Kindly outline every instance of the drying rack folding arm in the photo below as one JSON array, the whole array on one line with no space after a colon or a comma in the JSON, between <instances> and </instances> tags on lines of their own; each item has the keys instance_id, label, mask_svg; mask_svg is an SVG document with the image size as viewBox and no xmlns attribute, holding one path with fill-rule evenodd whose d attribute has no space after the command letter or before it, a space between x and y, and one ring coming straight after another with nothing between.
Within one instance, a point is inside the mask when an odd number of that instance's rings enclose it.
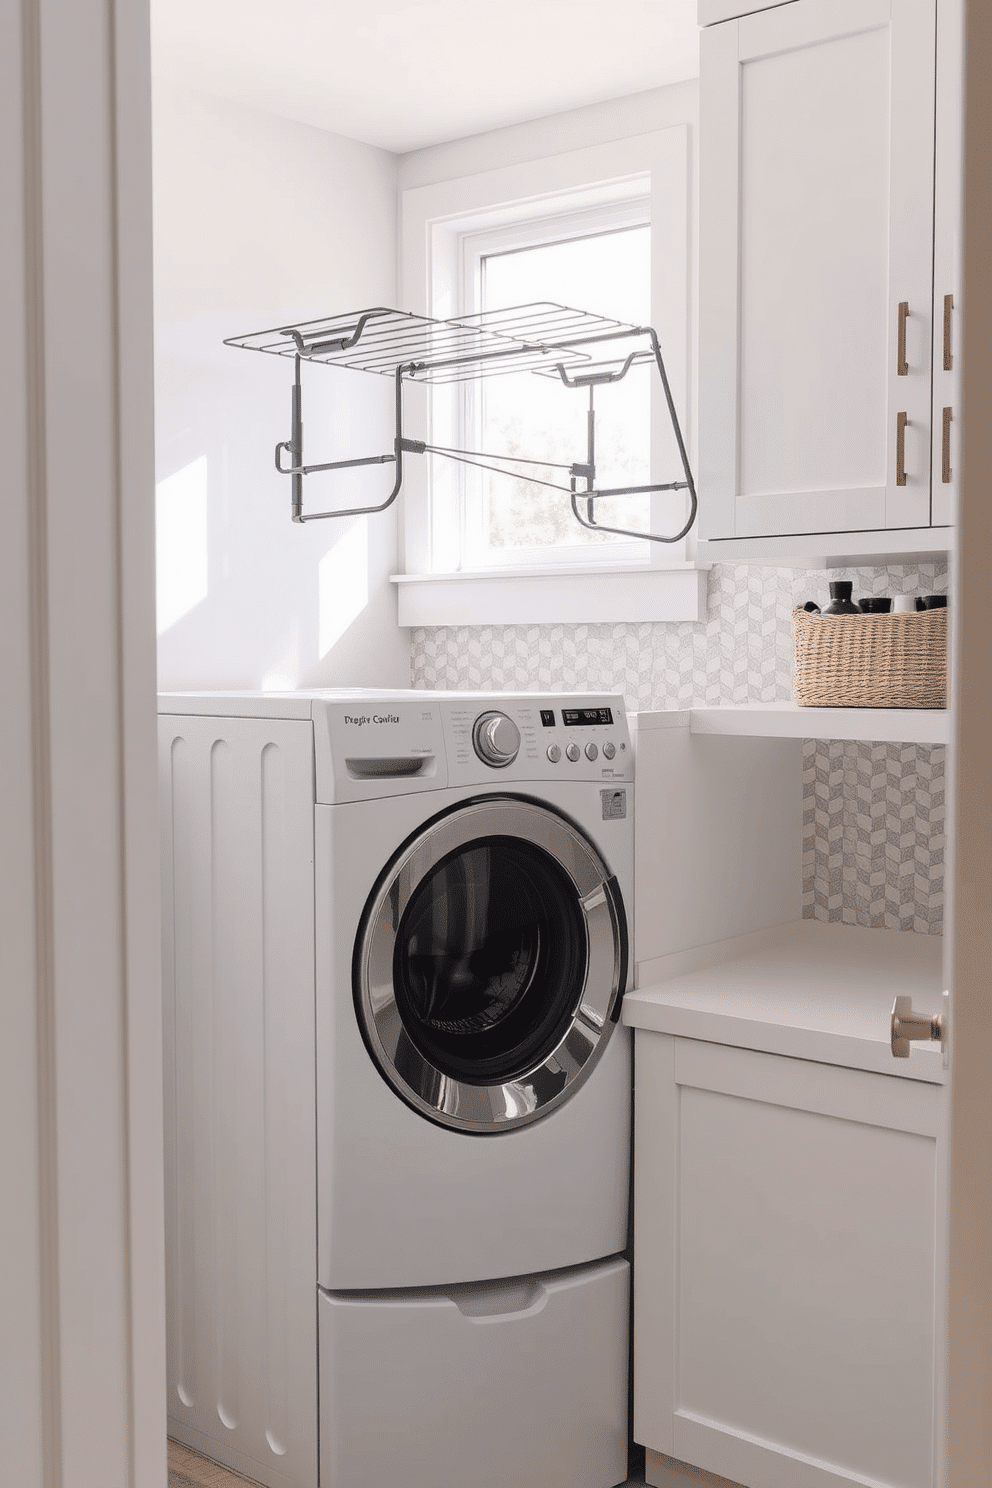
<instances>
[{"instance_id":1,"label":"drying rack folding arm","mask_svg":"<svg viewBox=\"0 0 992 1488\"><path fill-rule=\"evenodd\" d=\"M438 320L381 307L228 339L225 344L293 358L294 366L291 437L275 446L276 469L291 478L291 517L296 522L379 513L393 504L402 488L405 454L433 454L563 493L578 523L592 531L670 544L682 540L694 523L698 503L693 478L656 331L649 326L637 326L546 302L444 320ZM525 371L559 379L567 388L588 389L586 459L571 464L448 447L406 437L403 431L403 382L445 384ZM670 482L603 488L596 487L595 387L622 381L635 364L653 362L659 374L684 476ZM305 464L303 442L302 365L305 360L390 376L394 383L394 436L392 452L344 460ZM314 474L393 464L393 487L380 503L311 513L303 510L303 479ZM609 526L596 521L595 502L613 497L685 490L689 494L689 516L678 532L668 535ZM512 467L536 467L563 473L568 485ZM610 357L608 353L623 342L634 346Z\"/></svg>"}]
</instances>

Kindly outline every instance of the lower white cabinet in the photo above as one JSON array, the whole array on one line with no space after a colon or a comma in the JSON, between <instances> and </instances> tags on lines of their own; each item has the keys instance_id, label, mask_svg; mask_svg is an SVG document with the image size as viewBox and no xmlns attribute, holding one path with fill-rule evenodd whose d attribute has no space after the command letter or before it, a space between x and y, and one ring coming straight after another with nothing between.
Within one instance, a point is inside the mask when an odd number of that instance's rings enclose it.
<instances>
[{"instance_id":1,"label":"lower white cabinet","mask_svg":"<svg viewBox=\"0 0 992 1488\"><path fill-rule=\"evenodd\" d=\"M681 1462L752 1488L818 1488L855 1483L900 1488L930 1488L934 1481L936 1212L943 1157L941 1086L922 1080L839 1067L638 1029L636 1036L635 1134L634 1436L647 1450L648 1482L667 1486L692 1480L677 1467Z\"/></svg>"}]
</instances>

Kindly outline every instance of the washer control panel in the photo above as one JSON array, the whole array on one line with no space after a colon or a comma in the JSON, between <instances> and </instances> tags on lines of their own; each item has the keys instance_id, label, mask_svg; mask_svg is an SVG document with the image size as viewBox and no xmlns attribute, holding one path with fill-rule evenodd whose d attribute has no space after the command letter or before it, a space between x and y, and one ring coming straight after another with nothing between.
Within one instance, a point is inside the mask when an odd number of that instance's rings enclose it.
<instances>
[{"instance_id":1,"label":"washer control panel","mask_svg":"<svg viewBox=\"0 0 992 1488\"><path fill-rule=\"evenodd\" d=\"M456 786L500 780L500 787L514 780L587 780L602 783L634 780L634 758L623 699L609 693L462 693L433 693L442 714L448 769L448 783Z\"/></svg>"},{"instance_id":2,"label":"washer control panel","mask_svg":"<svg viewBox=\"0 0 992 1488\"><path fill-rule=\"evenodd\" d=\"M608 695L541 695L519 694L450 696L443 701L450 784L479 782L498 770L503 779L565 779L607 782L633 779L633 757L622 699Z\"/></svg>"},{"instance_id":3,"label":"washer control panel","mask_svg":"<svg viewBox=\"0 0 992 1488\"><path fill-rule=\"evenodd\" d=\"M186 697L178 711L243 716L237 711L250 703L249 717L313 720L316 801L325 805L433 791L455 786L503 791L554 781L595 784L599 789L633 783L634 763L623 700L619 695L509 692L439 692L417 689L369 691L327 690L288 694L203 694L199 708L191 708Z\"/></svg>"},{"instance_id":4,"label":"washer control panel","mask_svg":"<svg viewBox=\"0 0 992 1488\"><path fill-rule=\"evenodd\" d=\"M626 776L630 768L630 746L623 712L614 705L597 705L587 706L568 706L540 708L539 712L541 731L552 739L546 746L547 759L553 764L577 765L583 759L594 765L601 760L603 777Z\"/></svg>"}]
</instances>

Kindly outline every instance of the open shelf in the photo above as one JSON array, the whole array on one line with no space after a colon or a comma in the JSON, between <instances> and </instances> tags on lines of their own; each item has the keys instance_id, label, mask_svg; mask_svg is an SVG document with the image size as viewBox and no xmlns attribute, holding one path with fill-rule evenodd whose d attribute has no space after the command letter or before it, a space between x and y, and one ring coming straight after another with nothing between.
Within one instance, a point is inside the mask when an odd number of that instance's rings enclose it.
<instances>
[{"instance_id":1,"label":"open shelf","mask_svg":"<svg viewBox=\"0 0 992 1488\"><path fill-rule=\"evenodd\" d=\"M624 1023L637 1028L937 1083L944 1079L943 1057L938 1045L914 1044L908 1059L893 1057L890 1045L890 1017L895 995L912 995L915 1011L942 1012L942 938L811 920L801 920L655 959L638 967L641 985L624 997Z\"/></svg>"},{"instance_id":2,"label":"open shelf","mask_svg":"<svg viewBox=\"0 0 992 1488\"><path fill-rule=\"evenodd\" d=\"M699 734L777 738L812 738L932 744L946 744L949 739L949 713L941 709L872 709L799 707L789 702L735 706L695 707L688 710L643 712L637 716L640 730L673 726L673 718L683 724L687 717L691 732Z\"/></svg>"}]
</instances>

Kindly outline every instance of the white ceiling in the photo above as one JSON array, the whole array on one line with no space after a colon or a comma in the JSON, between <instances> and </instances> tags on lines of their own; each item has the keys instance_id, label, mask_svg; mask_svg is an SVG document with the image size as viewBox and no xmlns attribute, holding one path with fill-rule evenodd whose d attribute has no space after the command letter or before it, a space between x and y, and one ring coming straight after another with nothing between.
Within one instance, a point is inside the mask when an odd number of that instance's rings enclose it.
<instances>
[{"instance_id":1,"label":"white ceiling","mask_svg":"<svg viewBox=\"0 0 992 1488\"><path fill-rule=\"evenodd\" d=\"M698 71L696 0L152 0L153 58L155 74L188 87L401 152L695 77Z\"/></svg>"}]
</instances>

